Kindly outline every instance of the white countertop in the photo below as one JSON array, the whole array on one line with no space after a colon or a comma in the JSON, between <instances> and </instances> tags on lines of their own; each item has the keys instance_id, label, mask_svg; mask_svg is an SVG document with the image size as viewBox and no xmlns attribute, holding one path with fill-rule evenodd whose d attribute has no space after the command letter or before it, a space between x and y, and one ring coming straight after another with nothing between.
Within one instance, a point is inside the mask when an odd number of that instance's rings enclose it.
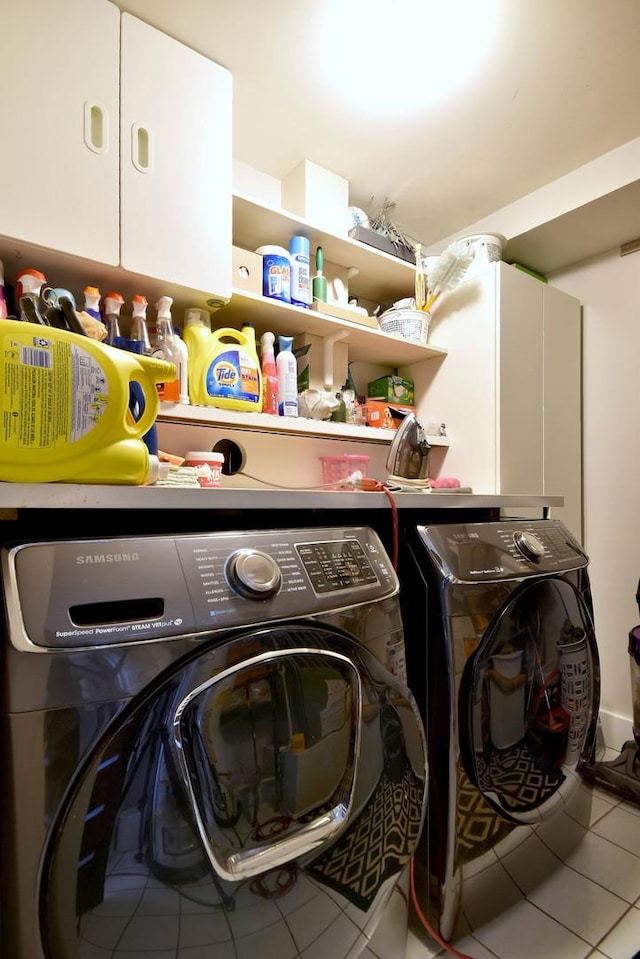
<instances>
[{"instance_id":1,"label":"white countertop","mask_svg":"<svg viewBox=\"0 0 640 959\"><path fill-rule=\"evenodd\" d=\"M35 509L235 510L344 509L388 509L390 505L387 495L381 492L276 490L221 487L212 489L52 483L26 484L0 482L0 510ZM471 494L446 491L425 493L393 493L398 509L496 509L560 507L564 504L564 497L521 494Z\"/></svg>"}]
</instances>

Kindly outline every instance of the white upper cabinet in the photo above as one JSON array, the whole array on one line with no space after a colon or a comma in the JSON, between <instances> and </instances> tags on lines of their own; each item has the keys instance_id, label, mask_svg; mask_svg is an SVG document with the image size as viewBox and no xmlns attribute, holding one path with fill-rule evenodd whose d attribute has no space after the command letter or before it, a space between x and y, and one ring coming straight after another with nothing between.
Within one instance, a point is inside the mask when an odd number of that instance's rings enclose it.
<instances>
[{"instance_id":1,"label":"white upper cabinet","mask_svg":"<svg viewBox=\"0 0 640 959\"><path fill-rule=\"evenodd\" d=\"M449 350L446 364L418 364L409 368L415 381L420 415L424 421L445 421L451 444L441 474L457 477L477 493L516 494L525 493L565 496L565 507L555 512L579 538L581 534L581 320L579 301L505 263L492 264L484 274L466 282L442 300L432 318L431 330L438 343Z\"/></svg>"},{"instance_id":2,"label":"white upper cabinet","mask_svg":"<svg viewBox=\"0 0 640 959\"><path fill-rule=\"evenodd\" d=\"M4 140L0 156L0 234L113 265L119 262L119 215L118 204L119 152L119 11L107 0L65 0L48 4L38 0L23 0L2 5Z\"/></svg>"},{"instance_id":3,"label":"white upper cabinet","mask_svg":"<svg viewBox=\"0 0 640 959\"><path fill-rule=\"evenodd\" d=\"M231 73L203 56L128 14L122 14L110 0L58 0L54 3L26 0L5 5L2 16L3 37L11 38L3 50L3 72L10 94L5 115L6 138L0 157L0 236L112 266L226 301L231 296L232 114Z\"/></svg>"},{"instance_id":4,"label":"white upper cabinet","mask_svg":"<svg viewBox=\"0 0 640 959\"><path fill-rule=\"evenodd\" d=\"M231 296L232 114L231 74L227 70L126 13L122 15L121 50L121 263L126 270L204 291L226 301Z\"/></svg>"}]
</instances>

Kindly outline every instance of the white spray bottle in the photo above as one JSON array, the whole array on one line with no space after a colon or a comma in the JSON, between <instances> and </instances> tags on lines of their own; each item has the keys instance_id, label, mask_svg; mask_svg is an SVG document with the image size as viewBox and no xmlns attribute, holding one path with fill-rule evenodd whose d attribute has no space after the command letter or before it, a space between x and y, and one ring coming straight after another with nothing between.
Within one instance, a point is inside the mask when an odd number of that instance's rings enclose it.
<instances>
[{"instance_id":1,"label":"white spray bottle","mask_svg":"<svg viewBox=\"0 0 640 959\"><path fill-rule=\"evenodd\" d=\"M297 417L298 413L297 386L297 362L292 350L293 337L279 335L279 350L276 360L276 366L278 378L278 409L279 415Z\"/></svg>"}]
</instances>

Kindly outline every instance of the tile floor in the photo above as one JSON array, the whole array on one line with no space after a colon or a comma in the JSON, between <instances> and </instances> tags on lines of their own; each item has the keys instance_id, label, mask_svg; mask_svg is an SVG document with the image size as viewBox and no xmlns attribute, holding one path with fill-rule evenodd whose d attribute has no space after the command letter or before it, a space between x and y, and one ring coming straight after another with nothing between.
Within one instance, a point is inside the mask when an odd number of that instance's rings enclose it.
<instances>
[{"instance_id":1,"label":"tile floor","mask_svg":"<svg viewBox=\"0 0 640 959\"><path fill-rule=\"evenodd\" d=\"M475 959L631 959L640 948L640 807L621 801L611 793L580 782L589 815L563 812L537 827L519 827L501 847L500 858L493 850L478 860L475 872L465 880L460 917L453 941L457 951ZM408 878L392 893L383 921L371 940L367 939L363 924L367 915L305 877L296 886L296 895L255 905L255 897L237 893L234 910L224 914L212 908L214 890L206 878L190 887L190 900L146 875L122 853L122 870L110 881L105 900L80 925L83 959L212 959L294 959L342 959L347 949L349 959L444 959L449 953L428 936L412 913L407 937ZM276 950L265 954L264 928L270 926L272 944L275 927L279 929ZM246 932L233 942L234 923ZM617 753L608 750L605 759L613 759Z\"/></svg>"},{"instance_id":2,"label":"tile floor","mask_svg":"<svg viewBox=\"0 0 640 959\"><path fill-rule=\"evenodd\" d=\"M453 942L457 951L478 959L631 959L640 948L640 807L620 800L614 793L594 787L589 822L573 820L564 812L536 830L525 831L525 838L486 868L494 874L468 879L463 894L461 915ZM417 918L411 918L405 959L432 959L449 955L421 927ZM384 952L384 934L379 943L375 937L363 959L401 959L397 953ZM603 758L610 761L618 754L610 749ZM562 861L550 849L566 851Z\"/></svg>"}]
</instances>

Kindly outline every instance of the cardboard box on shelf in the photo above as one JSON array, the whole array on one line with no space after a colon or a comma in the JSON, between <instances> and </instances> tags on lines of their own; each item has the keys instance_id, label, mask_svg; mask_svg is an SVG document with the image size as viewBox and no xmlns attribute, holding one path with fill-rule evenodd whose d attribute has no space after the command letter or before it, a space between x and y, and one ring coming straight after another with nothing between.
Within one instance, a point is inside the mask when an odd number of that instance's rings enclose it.
<instances>
[{"instance_id":1,"label":"cardboard box on shelf","mask_svg":"<svg viewBox=\"0 0 640 959\"><path fill-rule=\"evenodd\" d=\"M387 375L379 378L369 383L367 389L367 396L371 399L381 399L394 404L400 403L413 406L415 399L414 383L397 375Z\"/></svg>"},{"instance_id":2,"label":"cardboard box on shelf","mask_svg":"<svg viewBox=\"0 0 640 959\"><path fill-rule=\"evenodd\" d=\"M310 161L305 159L281 181L281 202L284 209L304 219L318 229L339 236L347 236L348 228L349 184L346 179Z\"/></svg>"},{"instance_id":3,"label":"cardboard box on shelf","mask_svg":"<svg viewBox=\"0 0 640 959\"><path fill-rule=\"evenodd\" d=\"M261 295L263 291L263 258L260 254L232 246L232 267L233 275L232 284L235 288Z\"/></svg>"},{"instance_id":4,"label":"cardboard box on shelf","mask_svg":"<svg viewBox=\"0 0 640 959\"><path fill-rule=\"evenodd\" d=\"M401 419L393 416L390 409L406 414L410 412L415 413L415 406L410 405L384 402L376 400L367 400L364 406L367 425L371 427L378 428L397 429L402 421Z\"/></svg>"},{"instance_id":5,"label":"cardboard box on shelf","mask_svg":"<svg viewBox=\"0 0 640 959\"><path fill-rule=\"evenodd\" d=\"M378 319L351 307L342 304L314 301L311 306L312 310L335 318L348 320L357 324L366 326L373 329L379 329Z\"/></svg>"}]
</instances>

